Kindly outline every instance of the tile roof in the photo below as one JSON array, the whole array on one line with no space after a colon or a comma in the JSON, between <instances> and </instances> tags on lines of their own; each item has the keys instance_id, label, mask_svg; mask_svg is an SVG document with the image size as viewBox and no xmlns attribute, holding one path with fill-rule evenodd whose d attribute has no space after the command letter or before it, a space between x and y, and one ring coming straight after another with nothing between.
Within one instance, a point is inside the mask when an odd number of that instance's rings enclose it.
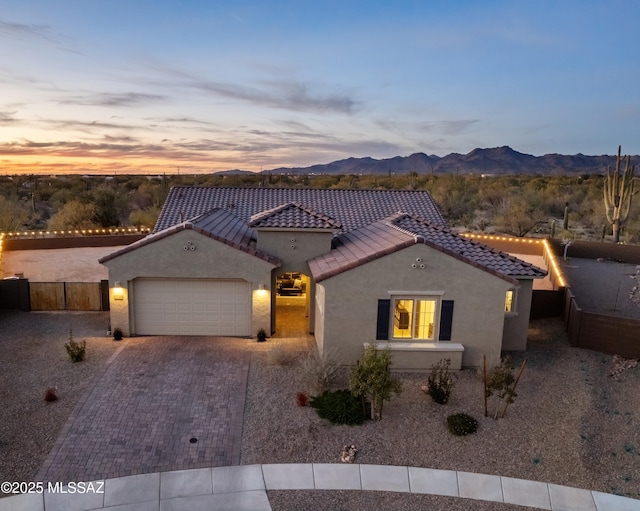
<instances>
[{"instance_id":1,"label":"tile roof","mask_svg":"<svg viewBox=\"0 0 640 511\"><path fill-rule=\"evenodd\" d=\"M223 209L214 209L191 220L193 226L220 237L244 246L250 246L254 238L255 240L254 232L247 226L246 222L229 212Z\"/></svg>"},{"instance_id":2,"label":"tile roof","mask_svg":"<svg viewBox=\"0 0 640 511\"><path fill-rule=\"evenodd\" d=\"M334 248L328 253L308 261L311 273L317 282L397 251L416 243L416 237L410 234L394 228L390 224L380 221L340 235L333 242Z\"/></svg>"},{"instance_id":3,"label":"tile roof","mask_svg":"<svg viewBox=\"0 0 640 511\"><path fill-rule=\"evenodd\" d=\"M217 208L225 209L248 223L253 215L290 203L304 204L308 208L327 216L342 224L342 230L346 232L368 225L399 211L409 212L424 218L437 225L447 225L428 191L420 190L368 190L265 188L182 187L171 188L153 232L162 230Z\"/></svg>"},{"instance_id":4,"label":"tile roof","mask_svg":"<svg viewBox=\"0 0 640 511\"><path fill-rule=\"evenodd\" d=\"M510 255L459 235L446 228L431 224L426 220L415 215L405 214L398 214L390 221L395 225L422 237L426 243L436 245L449 252L454 253L469 261L474 262L486 268L508 276L543 278L547 272L529 263Z\"/></svg>"},{"instance_id":5,"label":"tile roof","mask_svg":"<svg viewBox=\"0 0 640 511\"><path fill-rule=\"evenodd\" d=\"M285 228L339 230L342 228L342 224L328 216L317 212L298 203L289 203L252 216L249 222L249 227L256 228Z\"/></svg>"},{"instance_id":6,"label":"tile roof","mask_svg":"<svg viewBox=\"0 0 640 511\"><path fill-rule=\"evenodd\" d=\"M278 259L266 253L256 250L255 243L252 238L253 232L244 221L238 218L228 211L221 209L216 209L193 219L193 221L183 222L158 232L149 235L144 238L100 259L99 263L103 263L139 248L165 238L181 231L189 229L226 244L234 248L264 260L279 268L281 263Z\"/></svg>"},{"instance_id":7,"label":"tile roof","mask_svg":"<svg viewBox=\"0 0 640 511\"><path fill-rule=\"evenodd\" d=\"M517 283L516 277L523 278L543 278L546 272L524 261L458 235L446 228L431 224L418 216L402 213L398 213L375 223L339 236L334 241L334 249L329 253L308 261L311 272L316 281L320 281L416 243L423 243L433 248L515 284Z\"/></svg>"}]
</instances>

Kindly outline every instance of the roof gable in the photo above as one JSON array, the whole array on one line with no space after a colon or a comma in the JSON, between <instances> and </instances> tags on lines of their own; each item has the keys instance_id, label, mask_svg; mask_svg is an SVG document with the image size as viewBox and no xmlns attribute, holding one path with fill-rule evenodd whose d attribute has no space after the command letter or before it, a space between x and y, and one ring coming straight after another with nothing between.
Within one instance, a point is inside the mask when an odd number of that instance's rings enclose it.
<instances>
[{"instance_id":1,"label":"roof gable","mask_svg":"<svg viewBox=\"0 0 640 511\"><path fill-rule=\"evenodd\" d=\"M510 255L459 235L446 228L434 225L417 216L408 214L398 214L390 221L395 225L419 236L424 239L425 243L438 247L444 251L461 257L469 262L504 275L515 277L543 278L547 272L529 263Z\"/></svg>"},{"instance_id":2,"label":"roof gable","mask_svg":"<svg viewBox=\"0 0 640 511\"><path fill-rule=\"evenodd\" d=\"M244 221L224 210L216 209L193 219L193 221L185 222L152 234L100 259L101 264L142 247L153 243L184 230L192 230L217 241L254 256L278 267L282 264L277 258L256 249L252 237L253 232L249 228Z\"/></svg>"},{"instance_id":3,"label":"roof gable","mask_svg":"<svg viewBox=\"0 0 640 511\"><path fill-rule=\"evenodd\" d=\"M298 203L288 203L252 216L249 222L249 227L258 229L265 228L288 229L321 229L334 231L342 229L342 224L328 216L317 212Z\"/></svg>"}]
</instances>

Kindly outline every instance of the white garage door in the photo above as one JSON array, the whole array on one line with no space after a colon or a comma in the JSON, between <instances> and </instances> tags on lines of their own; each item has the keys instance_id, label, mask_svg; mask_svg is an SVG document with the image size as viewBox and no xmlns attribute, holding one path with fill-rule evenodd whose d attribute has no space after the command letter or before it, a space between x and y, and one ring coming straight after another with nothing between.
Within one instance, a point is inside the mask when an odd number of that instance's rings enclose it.
<instances>
[{"instance_id":1,"label":"white garage door","mask_svg":"<svg viewBox=\"0 0 640 511\"><path fill-rule=\"evenodd\" d=\"M248 282L224 280L136 279L134 287L134 312L136 320L136 334L141 335L199 335L250 336L251 311L251 289Z\"/></svg>"}]
</instances>

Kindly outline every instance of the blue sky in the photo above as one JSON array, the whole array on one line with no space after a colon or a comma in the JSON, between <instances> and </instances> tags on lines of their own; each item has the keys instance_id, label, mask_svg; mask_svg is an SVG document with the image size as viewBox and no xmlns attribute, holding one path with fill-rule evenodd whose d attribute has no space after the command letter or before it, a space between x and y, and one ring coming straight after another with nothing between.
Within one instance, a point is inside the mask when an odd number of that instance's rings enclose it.
<instances>
[{"instance_id":1,"label":"blue sky","mask_svg":"<svg viewBox=\"0 0 640 511\"><path fill-rule=\"evenodd\" d=\"M384 158L421 152L443 156L452 152L466 153L477 147L509 146L526 154L614 154L620 144L624 153L640 154L640 2L634 1L319 1L268 1L0 0L0 173L27 172L66 173L208 172L234 168L254 170L325 163L350 156Z\"/></svg>"}]
</instances>

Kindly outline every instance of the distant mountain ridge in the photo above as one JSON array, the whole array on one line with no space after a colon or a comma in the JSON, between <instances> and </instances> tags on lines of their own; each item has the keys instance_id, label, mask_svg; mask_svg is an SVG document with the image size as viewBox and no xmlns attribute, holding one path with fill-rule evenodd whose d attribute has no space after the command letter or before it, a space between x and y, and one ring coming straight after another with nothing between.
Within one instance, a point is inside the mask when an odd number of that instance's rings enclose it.
<instances>
[{"instance_id":1,"label":"distant mountain ridge","mask_svg":"<svg viewBox=\"0 0 640 511\"><path fill-rule=\"evenodd\" d=\"M318 164L307 167L279 168L262 171L271 174L389 174L404 174L413 171L419 174L430 173L441 174L446 173L498 175L517 174L540 174L544 175L561 174L588 174L603 173L607 166L615 166L615 156L603 155L598 156L549 154L542 156L535 156L518 152L507 146L497 148L475 149L465 155L453 153L443 157L421 153L416 153L406 157L398 156L392 158L376 160L370 157L355 158L353 157L324 164ZM640 159L637 155L631 158L633 164Z\"/></svg>"}]
</instances>

